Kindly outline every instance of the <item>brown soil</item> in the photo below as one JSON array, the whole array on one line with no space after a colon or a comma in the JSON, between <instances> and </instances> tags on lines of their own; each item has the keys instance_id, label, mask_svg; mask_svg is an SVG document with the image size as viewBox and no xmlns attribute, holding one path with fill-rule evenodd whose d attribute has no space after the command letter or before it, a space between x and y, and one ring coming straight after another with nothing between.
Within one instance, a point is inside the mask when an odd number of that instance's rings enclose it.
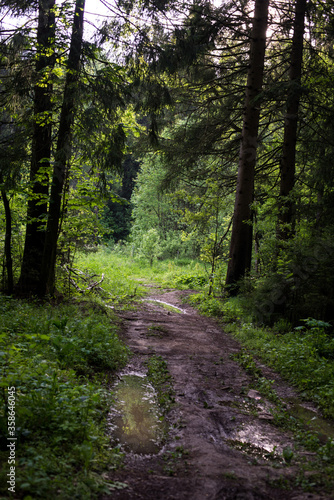
<instances>
[{"instance_id":1,"label":"brown soil","mask_svg":"<svg viewBox=\"0 0 334 500\"><path fill-rule=\"evenodd\" d=\"M292 462L288 465L282 458L283 448L294 447L292 436L273 425L272 416L269 409L273 405L252 388L253 379L230 356L240 351L240 345L222 330L214 320L199 315L195 310L181 301L188 292L167 291L159 294L153 293L151 297L182 308L186 313L170 312L157 303L145 301L135 312L124 312L121 316L124 328L124 338L134 354L131 364L132 369L143 369L146 358L154 353L163 357L172 376L176 403L169 415L170 430L166 445L157 455L141 455L127 454L123 468L111 474L112 480L128 484L127 488L114 491L101 499L190 500L233 500L272 500L276 499L299 500L317 500L334 498L332 494L306 493L301 490L285 488L288 482L299 474L300 456L309 454L302 450L296 451ZM275 380L274 388L283 400L297 396L279 376L263 365L259 365L264 375L271 380ZM151 325L161 326L158 336L149 335Z\"/></svg>"}]
</instances>

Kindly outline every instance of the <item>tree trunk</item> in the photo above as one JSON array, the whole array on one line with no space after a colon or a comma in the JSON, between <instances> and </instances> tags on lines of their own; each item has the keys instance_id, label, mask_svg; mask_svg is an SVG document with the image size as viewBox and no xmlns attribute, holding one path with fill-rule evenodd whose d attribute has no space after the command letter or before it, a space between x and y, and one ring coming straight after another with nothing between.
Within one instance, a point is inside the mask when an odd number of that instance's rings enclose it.
<instances>
[{"instance_id":1,"label":"tree trunk","mask_svg":"<svg viewBox=\"0 0 334 500\"><path fill-rule=\"evenodd\" d=\"M251 266L252 246L252 210L251 205L253 201L254 183L260 110L260 105L257 99L262 89L263 81L267 25L269 0L256 0L250 46L250 54L245 103L237 182L232 231L229 260L226 282L230 289L230 294L237 294L237 281L244 276Z\"/></svg>"},{"instance_id":2,"label":"tree trunk","mask_svg":"<svg viewBox=\"0 0 334 500\"><path fill-rule=\"evenodd\" d=\"M55 22L55 16L54 12L55 0L39 0L39 14L37 35L36 76L37 81L34 90L34 119L32 145L32 152L30 172L30 181L32 188L27 207L27 218L25 242L19 285L20 291L24 293L38 293L40 269L44 247L48 192L49 188L49 176L52 135L52 105L51 101L52 91L52 86L48 72L54 64Z\"/></svg>"},{"instance_id":3,"label":"tree trunk","mask_svg":"<svg viewBox=\"0 0 334 500\"><path fill-rule=\"evenodd\" d=\"M7 282L6 291L9 295L13 293L13 284L14 286L13 278L12 255L11 250L12 228L12 220L10 206L5 189L3 187L1 190L1 194L4 206L5 214L6 227L5 238L4 252L5 256L5 266L7 274ZM3 184L3 179L0 173L0 183Z\"/></svg>"},{"instance_id":4,"label":"tree trunk","mask_svg":"<svg viewBox=\"0 0 334 500\"><path fill-rule=\"evenodd\" d=\"M46 293L53 294L55 281L55 269L58 235L59 237L59 225L61 217L61 210L62 196L67 173L67 167L71 154L71 134L74 122L75 106L78 84L78 76L80 65L83 35L83 24L85 0L76 0L70 49L63 101L61 111L57 145L50 197L49 209L44 250L40 283L40 292L42 295Z\"/></svg>"},{"instance_id":5,"label":"tree trunk","mask_svg":"<svg viewBox=\"0 0 334 500\"><path fill-rule=\"evenodd\" d=\"M291 197L295 182L295 164L299 105L301 92L301 82L303 51L303 41L305 25L306 0L297 0L296 6L292 44L289 77L290 81L284 127L284 135L282 157L280 167L280 172L281 176L280 181L279 211L277 236L279 240L286 241L294 235L293 221L294 215L294 203Z\"/></svg>"}]
</instances>

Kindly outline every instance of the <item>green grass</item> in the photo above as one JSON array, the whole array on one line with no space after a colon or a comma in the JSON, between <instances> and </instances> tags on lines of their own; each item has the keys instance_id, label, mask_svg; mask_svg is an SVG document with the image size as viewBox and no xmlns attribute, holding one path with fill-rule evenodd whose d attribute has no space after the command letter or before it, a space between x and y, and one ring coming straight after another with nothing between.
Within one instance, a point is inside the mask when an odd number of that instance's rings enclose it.
<instances>
[{"instance_id":1,"label":"green grass","mask_svg":"<svg viewBox=\"0 0 334 500\"><path fill-rule=\"evenodd\" d=\"M78 255L74 267L83 271L87 271L96 275L94 279L99 280L104 272L104 280L101 284L106 293L105 300L114 304L125 304L144 296L147 294L148 288L142 285L158 284L164 287L169 287L183 289L200 289L206 286L207 282L207 277L203 264L199 262L188 259L180 259L156 261L151 267L146 259L133 259L125 252L111 252L106 246L95 253L82 253Z\"/></svg>"},{"instance_id":2,"label":"green grass","mask_svg":"<svg viewBox=\"0 0 334 500\"><path fill-rule=\"evenodd\" d=\"M42 305L0 296L0 369L1 373L0 392L0 495L7 496L8 452L8 421L12 421L15 414L15 452L16 498L53 498L57 499L86 498L96 498L101 492L109 492L115 485L102 478L102 472L115 466L122 460L118 449L111 449L106 431L106 416L113 399L107 387L108 377L127 363L128 350L118 338L114 319L110 312L106 313L94 303L80 302L53 307L47 304ZM14 410L10 408L8 395L12 393L16 396Z\"/></svg>"},{"instance_id":3,"label":"green grass","mask_svg":"<svg viewBox=\"0 0 334 500\"><path fill-rule=\"evenodd\" d=\"M325 416L334 419L334 361L333 357L334 343L332 336L314 329L299 332L295 330L281 335L274 329L262 328L252 324L240 322L227 325L225 329L235 336L246 347L280 373L301 392L302 396L315 402L322 410Z\"/></svg>"},{"instance_id":4,"label":"green grass","mask_svg":"<svg viewBox=\"0 0 334 500\"><path fill-rule=\"evenodd\" d=\"M174 394L171 377L166 363L164 359L160 356L153 355L149 359L147 363L147 376L157 392L157 396L158 402L164 414L168 412L175 401Z\"/></svg>"}]
</instances>

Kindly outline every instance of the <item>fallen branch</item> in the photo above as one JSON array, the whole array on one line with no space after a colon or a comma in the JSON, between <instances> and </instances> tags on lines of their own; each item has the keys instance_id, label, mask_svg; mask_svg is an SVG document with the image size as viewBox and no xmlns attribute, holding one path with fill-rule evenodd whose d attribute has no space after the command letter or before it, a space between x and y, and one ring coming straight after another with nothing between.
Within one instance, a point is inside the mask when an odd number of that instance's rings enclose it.
<instances>
[{"instance_id":1,"label":"fallen branch","mask_svg":"<svg viewBox=\"0 0 334 500\"><path fill-rule=\"evenodd\" d=\"M87 288L88 291L92 290L94 288L101 283L104 279L104 273L102 273L101 280L99 281L94 282L90 284Z\"/></svg>"},{"instance_id":2,"label":"fallen branch","mask_svg":"<svg viewBox=\"0 0 334 500\"><path fill-rule=\"evenodd\" d=\"M93 276L89 277L82 272L82 271L70 269L67 265L62 266L68 274L70 283L72 284L79 293L84 293L92 291L93 289L103 291L105 291L100 287L97 286L104 281L104 273L102 273L101 280L99 281L92 282L85 288L80 288L76 281L72 278L71 273L73 273L77 275L84 275L87 281L89 279L97 275L91 275Z\"/></svg>"}]
</instances>

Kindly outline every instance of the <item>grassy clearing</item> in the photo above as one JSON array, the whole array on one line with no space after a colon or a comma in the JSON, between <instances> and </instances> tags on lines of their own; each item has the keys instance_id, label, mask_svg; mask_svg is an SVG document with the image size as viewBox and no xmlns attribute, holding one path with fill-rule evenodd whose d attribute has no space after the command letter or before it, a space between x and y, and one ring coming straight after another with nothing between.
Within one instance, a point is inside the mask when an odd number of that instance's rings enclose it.
<instances>
[{"instance_id":1,"label":"grassy clearing","mask_svg":"<svg viewBox=\"0 0 334 500\"><path fill-rule=\"evenodd\" d=\"M128 350L117 337L116 326L110 313L106 314L94 304L79 302L74 305L66 304L56 307L31 303L0 296L0 369L1 373L0 394L1 407L0 414L0 495L8 496L9 450L7 446L11 431L15 436L15 498L53 498L58 499L95 498L102 492L107 492L120 485L113 485L103 478L103 471L117 466L122 458L119 450L110 447L105 428L106 416L112 400L107 384L114 371L127 364ZM14 400L15 406L8 404Z\"/></svg>"},{"instance_id":2,"label":"grassy clearing","mask_svg":"<svg viewBox=\"0 0 334 500\"><path fill-rule=\"evenodd\" d=\"M86 270L95 274L99 278L104 272L105 276L102 286L108 295L105 298L107 302L124 305L147 294L147 287L142 285L158 284L163 287L186 288L201 288L205 286L208 280L203 263L187 259L179 259L160 261L155 261L151 267L146 259L133 259L126 250L120 250L117 252L111 251L106 247L95 253L82 253L78 255L74 266L83 271Z\"/></svg>"}]
</instances>

